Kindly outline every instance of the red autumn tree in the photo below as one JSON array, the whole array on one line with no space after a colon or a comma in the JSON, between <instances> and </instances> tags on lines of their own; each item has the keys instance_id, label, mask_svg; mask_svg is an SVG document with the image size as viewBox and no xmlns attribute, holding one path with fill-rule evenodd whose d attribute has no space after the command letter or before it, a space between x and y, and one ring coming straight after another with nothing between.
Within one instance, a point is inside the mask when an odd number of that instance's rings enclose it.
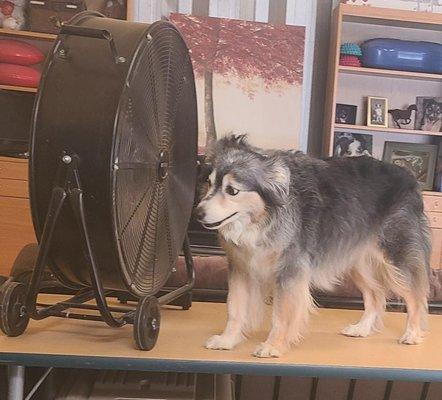
<instances>
[{"instance_id":1,"label":"red autumn tree","mask_svg":"<svg viewBox=\"0 0 442 400\"><path fill-rule=\"evenodd\" d=\"M262 78L266 88L291 84L301 85L302 81L304 44L305 31L303 27L299 27L284 25L276 25L220 18L190 16L181 14L171 14L171 20L178 27L191 51L191 56L195 74L204 78L204 91L206 147L210 146L217 138L214 114L213 89L213 74L234 75L243 80L257 76ZM242 87L252 99L255 93L248 86Z\"/></svg>"}]
</instances>

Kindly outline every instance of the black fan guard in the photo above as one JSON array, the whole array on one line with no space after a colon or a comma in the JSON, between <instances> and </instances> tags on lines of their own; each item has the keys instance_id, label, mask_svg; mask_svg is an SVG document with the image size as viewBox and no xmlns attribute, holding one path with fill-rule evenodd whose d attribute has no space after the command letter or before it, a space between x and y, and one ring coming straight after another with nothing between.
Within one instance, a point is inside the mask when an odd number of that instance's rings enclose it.
<instances>
[{"instance_id":1,"label":"black fan guard","mask_svg":"<svg viewBox=\"0 0 442 400\"><path fill-rule=\"evenodd\" d=\"M139 297L155 293L164 285L176 261L183 242L192 207L196 181L197 125L195 88L191 63L186 45L175 27L168 22L160 21L149 26L103 18L95 13L82 13L72 20L59 37L48 60L37 97L31 136L30 185L32 215L37 236L41 240L44 221L48 211L52 188L60 175L59 160L74 160L83 192L84 211L92 249L104 289L127 290ZM60 280L72 288L92 285L89 267L90 260L81 243L77 221L70 207L64 204L54 231L50 255L52 270Z\"/></svg>"}]
</instances>

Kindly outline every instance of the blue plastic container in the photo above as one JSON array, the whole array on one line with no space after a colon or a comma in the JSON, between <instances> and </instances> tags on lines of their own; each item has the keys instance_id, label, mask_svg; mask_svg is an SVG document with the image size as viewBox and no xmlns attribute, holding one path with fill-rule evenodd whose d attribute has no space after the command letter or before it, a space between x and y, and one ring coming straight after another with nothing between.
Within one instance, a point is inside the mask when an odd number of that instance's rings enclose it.
<instances>
[{"instance_id":1,"label":"blue plastic container","mask_svg":"<svg viewBox=\"0 0 442 400\"><path fill-rule=\"evenodd\" d=\"M379 38L368 40L361 45L362 53L361 63L365 67L417 72L442 74L442 45L436 43L419 41L407 41L396 39Z\"/></svg>"}]
</instances>

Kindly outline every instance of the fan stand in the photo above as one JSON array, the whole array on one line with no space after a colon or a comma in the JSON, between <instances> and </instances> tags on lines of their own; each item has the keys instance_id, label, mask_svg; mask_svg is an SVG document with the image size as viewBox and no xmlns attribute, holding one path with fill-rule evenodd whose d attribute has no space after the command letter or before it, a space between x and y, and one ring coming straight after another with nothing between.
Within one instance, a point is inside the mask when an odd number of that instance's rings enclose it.
<instances>
[{"instance_id":1,"label":"fan stand","mask_svg":"<svg viewBox=\"0 0 442 400\"><path fill-rule=\"evenodd\" d=\"M149 296L140 299L135 309L109 306L106 297L118 294L114 291L108 291L103 288L91 245L83 203L83 193L80 182L79 172L77 168L78 157L64 154L61 158L56 180L45 220L35 267L34 267L28 288L24 283L14 282L11 278L0 287L0 328L7 336L19 336L24 332L30 319L40 320L51 316L86 320L103 321L112 327L119 327L129 323L134 325L133 333L136 345L140 350L149 350L153 348L158 337L160 324L160 305L169 304L180 297L185 297L183 308L188 309L191 304L191 292L195 279L193 260L187 235L186 235L183 246L187 275L187 280L186 284L159 297ZM77 294L66 300L51 305L37 303L43 272L48 260L48 256L52 243L53 233L63 205L68 199L79 227L81 238L89 263L92 287L79 290ZM67 312L68 309L91 310L98 310L101 315L95 315L84 313ZM95 298L96 304L84 304ZM117 313L121 315L117 317L112 314Z\"/></svg>"}]
</instances>

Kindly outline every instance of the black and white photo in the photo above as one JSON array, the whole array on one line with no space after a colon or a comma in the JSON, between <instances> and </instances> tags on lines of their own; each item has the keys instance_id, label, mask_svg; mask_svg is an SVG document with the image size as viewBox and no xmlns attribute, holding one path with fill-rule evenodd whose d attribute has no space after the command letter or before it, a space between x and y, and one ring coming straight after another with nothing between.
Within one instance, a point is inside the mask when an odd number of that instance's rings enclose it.
<instances>
[{"instance_id":1,"label":"black and white photo","mask_svg":"<svg viewBox=\"0 0 442 400\"><path fill-rule=\"evenodd\" d=\"M341 157L349 157L366 155L367 156L372 156L372 152L373 144L372 135L366 134L362 134L347 132L335 132L334 139L334 156Z\"/></svg>"},{"instance_id":2,"label":"black and white photo","mask_svg":"<svg viewBox=\"0 0 442 400\"><path fill-rule=\"evenodd\" d=\"M339 124L348 124L355 125L356 123L357 106L353 105L345 104L338 104L340 103L336 104L336 109L335 122Z\"/></svg>"},{"instance_id":3,"label":"black and white photo","mask_svg":"<svg viewBox=\"0 0 442 400\"><path fill-rule=\"evenodd\" d=\"M415 127L416 130L420 130L432 132L442 132L442 97L432 97L418 96L416 99L417 110L416 114Z\"/></svg>"},{"instance_id":4,"label":"black and white photo","mask_svg":"<svg viewBox=\"0 0 442 400\"><path fill-rule=\"evenodd\" d=\"M369 96L367 103L367 126L380 127L388 127L388 113L387 115L388 107L388 101L386 98L378 97L373 97Z\"/></svg>"}]
</instances>

